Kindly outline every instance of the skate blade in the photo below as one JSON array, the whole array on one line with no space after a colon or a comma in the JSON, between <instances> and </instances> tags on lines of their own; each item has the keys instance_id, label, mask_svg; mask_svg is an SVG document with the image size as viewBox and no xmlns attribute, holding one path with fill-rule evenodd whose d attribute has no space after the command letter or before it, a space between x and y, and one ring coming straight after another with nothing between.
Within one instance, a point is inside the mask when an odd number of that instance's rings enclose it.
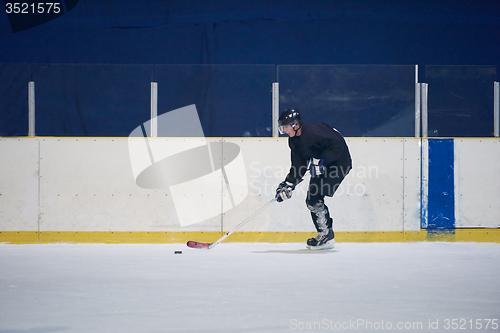
<instances>
[{"instance_id":1,"label":"skate blade","mask_svg":"<svg viewBox=\"0 0 500 333\"><path fill-rule=\"evenodd\" d=\"M326 243L319 246L314 246L306 245L306 249L307 248L314 251L315 250L322 250L333 249L335 246L335 241L334 239Z\"/></svg>"}]
</instances>

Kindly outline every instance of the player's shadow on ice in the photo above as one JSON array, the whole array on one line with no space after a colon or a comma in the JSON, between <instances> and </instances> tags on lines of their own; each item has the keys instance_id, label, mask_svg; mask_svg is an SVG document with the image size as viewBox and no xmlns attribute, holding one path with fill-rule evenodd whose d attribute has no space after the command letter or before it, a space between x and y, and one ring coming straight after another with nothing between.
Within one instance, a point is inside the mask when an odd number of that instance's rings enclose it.
<instances>
[{"instance_id":1,"label":"player's shadow on ice","mask_svg":"<svg viewBox=\"0 0 500 333\"><path fill-rule=\"evenodd\" d=\"M334 249L327 250L327 249L323 250L319 250L299 249L293 249L291 250L275 250L257 251L253 251L253 253L274 253L295 254L312 254L310 255L317 254L326 254L338 252L338 251Z\"/></svg>"}]
</instances>

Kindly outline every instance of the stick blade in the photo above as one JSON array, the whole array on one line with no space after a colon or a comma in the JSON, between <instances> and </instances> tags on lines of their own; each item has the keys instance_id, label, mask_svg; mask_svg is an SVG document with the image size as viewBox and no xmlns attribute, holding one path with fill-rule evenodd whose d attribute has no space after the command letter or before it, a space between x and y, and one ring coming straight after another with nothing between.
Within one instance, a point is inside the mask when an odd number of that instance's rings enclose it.
<instances>
[{"instance_id":1,"label":"stick blade","mask_svg":"<svg viewBox=\"0 0 500 333\"><path fill-rule=\"evenodd\" d=\"M193 241L188 241L187 244L187 246L191 248L202 249L208 249L210 248L210 244L206 243L197 242Z\"/></svg>"}]
</instances>

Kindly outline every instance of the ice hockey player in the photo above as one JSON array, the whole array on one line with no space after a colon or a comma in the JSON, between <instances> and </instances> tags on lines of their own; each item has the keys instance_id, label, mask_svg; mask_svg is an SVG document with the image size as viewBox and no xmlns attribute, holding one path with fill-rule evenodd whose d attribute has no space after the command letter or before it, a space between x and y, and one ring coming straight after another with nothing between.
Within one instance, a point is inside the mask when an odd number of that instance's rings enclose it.
<instances>
[{"instance_id":1,"label":"ice hockey player","mask_svg":"<svg viewBox=\"0 0 500 333\"><path fill-rule=\"evenodd\" d=\"M300 112L294 108L284 110L278 118L278 128L281 134L289 135L288 143L291 151L291 168L284 181L280 183L276 191L276 201L281 202L290 198L296 185L301 182L308 169L311 176L306 197L306 205L310 212L315 227L318 233L317 237L308 239L306 247L312 250L329 249L334 247L335 243L333 227L333 220L324 201L325 196L332 197L339 186L352 167L350 152L343 136L335 129L325 123L317 123L303 124Z\"/></svg>"}]
</instances>

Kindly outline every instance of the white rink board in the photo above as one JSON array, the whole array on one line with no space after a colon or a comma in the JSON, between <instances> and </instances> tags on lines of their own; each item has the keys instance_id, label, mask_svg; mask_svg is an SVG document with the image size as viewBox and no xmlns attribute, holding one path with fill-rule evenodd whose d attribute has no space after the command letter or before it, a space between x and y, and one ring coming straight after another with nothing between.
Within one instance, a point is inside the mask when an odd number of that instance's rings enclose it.
<instances>
[{"instance_id":1,"label":"white rink board","mask_svg":"<svg viewBox=\"0 0 500 333\"><path fill-rule=\"evenodd\" d=\"M211 196L211 209L220 210L218 215L188 226L181 227L170 188L148 189L136 186L129 153L129 138L2 138L0 142L0 231L211 231L230 230L274 197L276 186L285 178L290 166L290 153L286 138L209 138L207 142L221 142L239 146L238 156L234 161L243 164L246 176L247 192L240 189L246 179L239 179L236 187L226 179L242 173L232 166L227 168L225 177L219 168L216 174L221 183L213 193L200 193L198 187L186 192L186 204L192 196ZM347 138L353 160L353 168L334 197L325 199L335 220L335 231L420 231L420 172L421 164L420 140L411 138ZM496 139L455 139L456 226L496 227L498 223L500 195L500 141ZM243 227L241 231L314 231L310 216L305 204L308 179L307 175L288 201L271 205L250 223ZM157 138L154 145L159 145L166 138ZM174 140L190 140L185 138L169 139L169 144ZM193 205L192 210L204 209ZM227 210L229 204L236 207Z\"/></svg>"},{"instance_id":2,"label":"white rink board","mask_svg":"<svg viewBox=\"0 0 500 333\"><path fill-rule=\"evenodd\" d=\"M404 139L378 139L373 138L367 139L360 138L347 140L353 162L353 168L345 179L332 199L326 199L326 203L332 202L330 212L335 221L335 230L340 231L403 231L403 183L404 176L403 165Z\"/></svg>"},{"instance_id":3,"label":"white rink board","mask_svg":"<svg viewBox=\"0 0 500 333\"><path fill-rule=\"evenodd\" d=\"M347 139L353 161L353 168L333 198L326 198L326 202L335 221L335 231L387 231L420 230L419 212L420 156L419 139L371 139ZM278 139L251 139L227 140L240 144L244 155L250 189L248 199L236 209L225 214L225 229L229 230L273 197L277 185L284 179L290 168L290 153L286 138ZM305 201L309 176L306 176L303 182L297 186L290 200L272 205L253 222L244 226L242 230L247 231L314 231L309 211L305 205ZM408 177L406 198L410 204L404 206L405 195L404 168ZM406 146L408 163L404 164L403 153Z\"/></svg>"},{"instance_id":4,"label":"white rink board","mask_svg":"<svg viewBox=\"0 0 500 333\"><path fill-rule=\"evenodd\" d=\"M223 140L239 146L247 178L248 191L233 193L246 197L232 209L214 217L186 227L181 227L169 189L144 189L135 184L128 148L129 138L25 138L2 140L2 148L16 167L5 173L10 182L0 200L10 199L9 207L21 207L16 210L12 208L7 213L3 213L2 230L80 231L211 231L230 230L274 197L276 186L285 178L290 166L290 153L286 138L235 138ZM412 217L418 216L418 208L413 210L404 205L404 170L419 168L410 162L405 163L403 156L406 146L411 146L412 160L416 158L413 140L393 139L347 139L353 158L353 168L334 198L325 199L335 220L335 228L340 231L411 230L403 225L419 225ZM250 223L245 226L241 231L314 231L310 216L305 204L308 177L297 188L291 200L271 205ZM229 194L220 173L221 187L211 195L225 199L221 204L228 202ZM29 190L23 189L20 179L31 184ZM24 209L22 203L29 197L29 208ZM197 195L197 188L192 188L193 197ZM162 139L157 138L154 145L160 144ZM213 142L222 140L214 138L206 141ZM38 167L40 175L39 181L37 175ZM38 195L38 180L40 185L40 190ZM23 213L29 218L21 218ZM38 146L40 158L38 163Z\"/></svg>"},{"instance_id":5,"label":"white rink board","mask_svg":"<svg viewBox=\"0 0 500 333\"><path fill-rule=\"evenodd\" d=\"M38 141L34 139L19 139L0 139L0 231L38 231L38 151Z\"/></svg>"},{"instance_id":6,"label":"white rink board","mask_svg":"<svg viewBox=\"0 0 500 333\"><path fill-rule=\"evenodd\" d=\"M500 139L457 139L454 141L455 163L455 211L456 227L491 227L495 228L500 227Z\"/></svg>"},{"instance_id":7,"label":"white rink board","mask_svg":"<svg viewBox=\"0 0 500 333\"><path fill-rule=\"evenodd\" d=\"M420 139L412 138L405 138L404 141L404 192L404 205L403 209L404 213L404 231L419 231L421 227L421 215L420 211L421 203L421 169L422 164L421 159L421 147L422 143Z\"/></svg>"},{"instance_id":8,"label":"white rink board","mask_svg":"<svg viewBox=\"0 0 500 333\"><path fill-rule=\"evenodd\" d=\"M276 187L285 177L289 169L289 148L285 139L269 138L242 138L240 139L223 139L227 142L231 142L240 146L247 177L248 194L244 201L234 209L224 213L224 230L231 230L250 215L274 198ZM287 213L287 207L282 203L273 203L249 223L244 226L240 231L296 231L309 230L307 223L297 230L297 225ZM302 220L306 217L305 206L299 201L302 211L294 219ZM290 202L297 202L297 195L290 200Z\"/></svg>"},{"instance_id":9,"label":"white rink board","mask_svg":"<svg viewBox=\"0 0 500 333\"><path fill-rule=\"evenodd\" d=\"M129 155L127 138L109 139L69 139L71 138L55 139L41 139L40 145L42 157L40 167L41 181L40 209L41 213L40 229L46 231L195 231L207 231L220 230L221 224L220 217L207 220L194 226L181 228L174 207L171 194L168 189L144 189L135 184Z\"/></svg>"}]
</instances>

